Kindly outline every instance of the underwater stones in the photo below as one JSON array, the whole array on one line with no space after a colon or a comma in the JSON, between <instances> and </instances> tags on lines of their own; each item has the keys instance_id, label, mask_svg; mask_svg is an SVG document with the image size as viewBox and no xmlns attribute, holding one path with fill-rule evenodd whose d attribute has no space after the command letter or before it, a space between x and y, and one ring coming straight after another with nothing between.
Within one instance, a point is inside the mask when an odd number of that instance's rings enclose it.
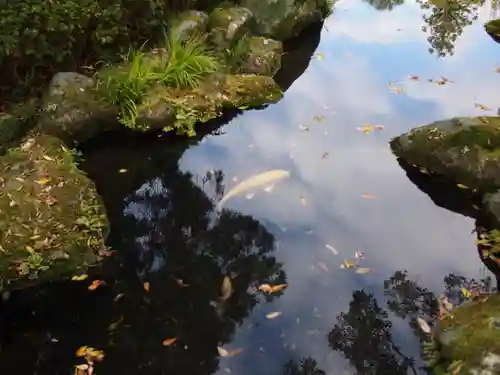
<instances>
[{"instance_id":1,"label":"underwater stones","mask_svg":"<svg viewBox=\"0 0 500 375\"><path fill-rule=\"evenodd\" d=\"M16 148L10 148L5 155L0 157L0 289L23 288L44 281L52 281L81 272L99 260L99 252L105 249L104 239L108 224L104 208L97 194L94 184L81 172L75 166L72 153L66 148L59 139L45 135L32 135Z\"/></svg>"},{"instance_id":2,"label":"underwater stones","mask_svg":"<svg viewBox=\"0 0 500 375\"><path fill-rule=\"evenodd\" d=\"M202 36L206 33L208 24L209 17L207 13L200 11L195 10L191 10L183 13L178 16L173 23L173 29L175 33L177 38L181 41L185 41L189 40L194 37Z\"/></svg>"},{"instance_id":3,"label":"underwater stones","mask_svg":"<svg viewBox=\"0 0 500 375\"><path fill-rule=\"evenodd\" d=\"M116 109L107 106L96 96L94 79L84 75L72 72L61 72L54 75L42 100L38 123L36 129L41 133L52 135L60 138L67 142L80 142L88 139L97 134L117 126L116 120Z\"/></svg>"},{"instance_id":4,"label":"underwater stones","mask_svg":"<svg viewBox=\"0 0 500 375\"><path fill-rule=\"evenodd\" d=\"M282 43L278 41L264 37L251 37L249 41L247 57L243 65L243 71L246 73L251 73L272 76L281 68L281 59L283 52Z\"/></svg>"},{"instance_id":5,"label":"underwater stones","mask_svg":"<svg viewBox=\"0 0 500 375\"><path fill-rule=\"evenodd\" d=\"M209 21L209 27L210 31L209 38L210 42L218 47L227 48L237 39L242 37L249 29L253 16L251 11L243 7L218 7L210 14Z\"/></svg>"},{"instance_id":6,"label":"underwater stones","mask_svg":"<svg viewBox=\"0 0 500 375\"><path fill-rule=\"evenodd\" d=\"M242 0L240 5L250 10L253 13L255 21L253 27L256 34L273 38L279 40L284 40L298 35L304 28L313 23L321 21L325 15L323 10L327 8L327 0Z\"/></svg>"}]
</instances>

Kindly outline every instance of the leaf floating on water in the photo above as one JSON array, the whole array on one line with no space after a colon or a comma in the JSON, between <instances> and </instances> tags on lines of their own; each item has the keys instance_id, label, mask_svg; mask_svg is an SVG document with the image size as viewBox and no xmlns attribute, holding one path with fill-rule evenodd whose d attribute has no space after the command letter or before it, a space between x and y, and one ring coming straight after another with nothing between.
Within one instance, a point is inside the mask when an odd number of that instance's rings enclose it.
<instances>
[{"instance_id":1,"label":"leaf floating on water","mask_svg":"<svg viewBox=\"0 0 500 375\"><path fill-rule=\"evenodd\" d=\"M300 199L299 199L301 204L304 206L307 205L307 202L305 198L304 197L300 197Z\"/></svg>"},{"instance_id":2,"label":"leaf floating on water","mask_svg":"<svg viewBox=\"0 0 500 375\"><path fill-rule=\"evenodd\" d=\"M477 103L476 104L475 102L474 107L479 109L483 111L488 111L492 109L484 105Z\"/></svg>"},{"instance_id":3,"label":"leaf floating on water","mask_svg":"<svg viewBox=\"0 0 500 375\"><path fill-rule=\"evenodd\" d=\"M334 255L338 255L338 251L335 248L328 244L326 244L325 247L331 251Z\"/></svg>"},{"instance_id":4,"label":"leaf floating on water","mask_svg":"<svg viewBox=\"0 0 500 375\"><path fill-rule=\"evenodd\" d=\"M469 187L465 185L458 183L456 186L462 189L469 189Z\"/></svg>"},{"instance_id":5,"label":"leaf floating on water","mask_svg":"<svg viewBox=\"0 0 500 375\"><path fill-rule=\"evenodd\" d=\"M376 196L372 194L362 194L361 197L367 199L371 199L376 198Z\"/></svg>"},{"instance_id":6,"label":"leaf floating on water","mask_svg":"<svg viewBox=\"0 0 500 375\"><path fill-rule=\"evenodd\" d=\"M248 193L250 194L246 194L245 197L248 201L249 200L253 199L253 198L255 195L255 193Z\"/></svg>"},{"instance_id":7,"label":"leaf floating on water","mask_svg":"<svg viewBox=\"0 0 500 375\"><path fill-rule=\"evenodd\" d=\"M429 334L431 333L431 328L428 324L423 318L419 317L416 318L418 324L420 328L424 333Z\"/></svg>"},{"instance_id":8,"label":"leaf floating on water","mask_svg":"<svg viewBox=\"0 0 500 375\"><path fill-rule=\"evenodd\" d=\"M401 88L396 86L392 83L389 83L388 87L390 91L396 94L403 94L404 92L405 91Z\"/></svg>"},{"instance_id":9,"label":"leaf floating on water","mask_svg":"<svg viewBox=\"0 0 500 375\"><path fill-rule=\"evenodd\" d=\"M81 357L85 356L86 352L87 352L88 346L81 346L81 347L77 349L76 354L77 357Z\"/></svg>"},{"instance_id":10,"label":"leaf floating on water","mask_svg":"<svg viewBox=\"0 0 500 375\"><path fill-rule=\"evenodd\" d=\"M347 269L354 268L356 265L356 263L349 260L344 260L340 267L342 269Z\"/></svg>"},{"instance_id":11,"label":"leaf floating on water","mask_svg":"<svg viewBox=\"0 0 500 375\"><path fill-rule=\"evenodd\" d=\"M325 263L321 262L318 262L317 264L320 268L326 272L329 272L329 270Z\"/></svg>"},{"instance_id":12,"label":"leaf floating on water","mask_svg":"<svg viewBox=\"0 0 500 375\"><path fill-rule=\"evenodd\" d=\"M272 192L273 188L274 190L274 185L269 185L271 186L266 186L268 187L264 188L264 191L268 193Z\"/></svg>"},{"instance_id":13,"label":"leaf floating on water","mask_svg":"<svg viewBox=\"0 0 500 375\"><path fill-rule=\"evenodd\" d=\"M88 275L86 274L81 274L83 275L74 276L70 279L73 281L82 281L88 278Z\"/></svg>"},{"instance_id":14,"label":"leaf floating on water","mask_svg":"<svg viewBox=\"0 0 500 375\"><path fill-rule=\"evenodd\" d=\"M408 78L409 80L413 80L416 81L420 80L420 77L415 75L409 75Z\"/></svg>"},{"instance_id":15,"label":"leaf floating on water","mask_svg":"<svg viewBox=\"0 0 500 375\"><path fill-rule=\"evenodd\" d=\"M288 284L280 284L272 286L269 284L263 284L258 287L258 288L260 291L271 294L272 293L274 293L280 291L288 286Z\"/></svg>"},{"instance_id":16,"label":"leaf floating on water","mask_svg":"<svg viewBox=\"0 0 500 375\"><path fill-rule=\"evenodd\" d=\"M321 61L324 60L324 53L318 52L315 56L317 60Z\"/></svg>"},{"instance_id":17,"label":"leaf floating on water","mask_svg":"<svg viewBox=\"0 0 500 375\"><path fill-rule=\"evenodd\" d=\"M462 295L466 298L468 298L472 297L472 292L466 288L464 287L462 287L461 290Z\"/></svg>"},{"instance_id":18,"label":"leaf floating on water","mask_svg":"<svg viewBox=\"0 0 500 375\"><path fill-rule=\"evenodd\" d=\"M227 357L229 354L229 352L225 349L221 347L218 346L217 348L218 352L221 357Z\"/></svg>"},{"instance_id":19,"label":"leaf floating on water","mask_svg":"<svg viewBox=\"0 0 500 375\"><path fill-rule=\"evenodd\" d=\"M366 134L375 131L379 131L384 129L385 127L382 125L373 125L366 123L368 124L365 124L361 127L357 128L357 129L358 132L362 132Z\"/></svg>"},{"instance_id":20,"label":"leaf floating on water","mask_svg":"<svg viewBox=\"0 0 500 375\"><path fill-rule=\"evenodd\" d=\"M108 326L108 331L113 331L117 329L119 325L123 322L124 319L122 315L118 320L112 323Z\"/></svg>"},{"instance_id":21,"label":"leaf floating on water","mask_svg":"<svg viewBox=\"0 0 500 375\"><path fill-rule=\"evenodd\" d=\"M324 159L328 157L329 155L329 153L328 152L324 152L322 155L322 159Z\"/></svg>"},{"instance_id":22,"label":"leaf floating on water","mask_svg":"<svg viewBox=\"0 0 500 375\"><path fill-rule=\"evenodd\" d=\"M300 124L299 129L302 131L308 131L310 130L309 127L301 125Z\"/></svg>"},{"instance_id":23,"label":"leaf floating on water","mask_svg":"<svg viewBox=\"0 0 500 375\"><path fill-rule=\"evenodd\" d=\"M118 172L120 173L124 173L128 172L128 170L124 168L121 169L120 168Z\"/></svg>"},{"instance_id":24,"label":"leaf floating on water","mask_svg":"<svg viewBox=\"0 0 500 375\"><path fill-rule=\"evenodd\" d=\"M223 197L219 202L217 206L217 210L221 210L223 204L229 199L233 197L259 187L272 185L290 176L290 172L283 170L272 170L251 177L242 181L235 186L226 194Z\"/></svg>"},{"instance_id":25,"label":"leaf floating on water","mask_svg":"<svg viewBox=\"0 0 500 375\"><path fill-rule=\"evenodd\" d=\"M148 282L144 282L143 285L144 290L148 292L150 291L150 283Z\"/></svg>"},{"instance_id":26,"label":"leaf floating on water","mask_svg":"<svg viewBox=\"0 0 500 375\"><path fill-rule=\"evenodd\" d=\"M357 268L356 271L357 274L366 274L370 272L371 272L371 268L363 267L359 267L361 268Z\"/></svg>"},{"instance_id":27,"label":"leaf floating on water","mask_svg":"<svg viewBox=\"0 0 500 375\"><path fill-rule=\"evenodd\" d=\"M229 276L225 276L222 283L220 293L220 300L224 301L230 298L233 293L233 289L231 280Z\"/></svg>"},{"instance_id":28,"label":"leaf floating on water","mask_svg":"<svg viewBox=\"0 0 500 375\"><path fill-rule=\"evenodd\" d=\"M175 337L171 337L173 338L168 338L164 340L163 339L162 345L165 346L169 346L176 342L177 340L177 338Z\"/></svg>"},{"instance_id":29,"label":"leaf floating on water","mask_svg":"<svg viewBox=\"0 0 500 375\"><path fill-rule=\"evenodd\" d=\"M266 314L266 318L269 319L273 319L281 315L283 313L281 312L273 312Z\"/></svg>"},{"instance_id":30,"label":"leaf floating on water","mask_svg":"<svg viewBox=\"0 0 500 375\"><path fill-rule=\"evenodd\" d=\"M242 348L238 348L233 350L232 350L228 352L227 357L232 357L237 355L243 352L245 350Z\"/></svg>"},{"instance_id":31,"label":"leaf floating on water","mask_svg":"<svg viewBox=\"0 0 500 375\"><path fill-rule=\"evenodd\" d=\"M119 294L115 296L114 301L115 302L116 302L122 298L125 294L123 293L119 293Z\"/></svg>"},{"instance_id":32,"label":"leaf floating on water","mask_svg":"<svg viewBox=\"0 0 500 375\"><path fill-rule=\"evenodd\" d=\"M95 280L88 286L88 290L92 291L95 290L99 287L107 284L104 281L100 280Z\"/></svg>"},{"instance_id":33,"label":"leaf floating on water","mask_svg":"<svg viewBox=\"0 0 500 375\"><path fill-rule=\"evenodd\" d=\"M359 260L365 259L364 258L364 253L360 251L355 251L355 255L354 253L356 259Z\"/></svg>"}]
</instances>

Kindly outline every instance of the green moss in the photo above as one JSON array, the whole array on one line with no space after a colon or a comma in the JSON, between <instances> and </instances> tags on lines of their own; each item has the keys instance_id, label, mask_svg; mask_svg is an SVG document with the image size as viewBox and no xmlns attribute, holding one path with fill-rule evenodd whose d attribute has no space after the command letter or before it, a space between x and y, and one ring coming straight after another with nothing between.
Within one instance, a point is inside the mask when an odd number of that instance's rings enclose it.
<instances>
[{"instance_id":1,"label":"green moss","mask_svg":"<svg viewBox=\"0 0 500 375\"><path fill-rule=\"evenodd\" d=\"M492 20L488 22L484 25L486 32L495 38L496 37L500 37L500 19L495 19L497 20Z\"/></svg>"},{"instance_id":2,"label":"green moss","mask_svg":"<svg viewBox=\"0 0 500 375\"><path fill-rule=\"evenodd\" d=\"M71 151L65 148L59 139L48 136L41 135L28 138L21 146L9 150L6 155L0 158L0 282L4 288L24 287L46 280L53 280L82 271L97 261L99 251L105 249L103 236L108 224L104 210L91 181L76 169Z\"/></svg>"},{"instance_id":3,"label":"green moss","mask_svg":"<svg viewBox=\"0 0 500 375\"><path fill-rule=\"evenodd\" d=\"M458 333L454 339L449 342L446 357L450 362L457 361L461 361L463 365L462 369L463 373L471 368L479 366L483 357L488 353L492 353L500 355L500 340L498 340L500 332L500 295L492 295L482 299L464 304L454 309L452 316L444 318L439 326L442 331L458 330Z\"/></svg>"}]
</instances>

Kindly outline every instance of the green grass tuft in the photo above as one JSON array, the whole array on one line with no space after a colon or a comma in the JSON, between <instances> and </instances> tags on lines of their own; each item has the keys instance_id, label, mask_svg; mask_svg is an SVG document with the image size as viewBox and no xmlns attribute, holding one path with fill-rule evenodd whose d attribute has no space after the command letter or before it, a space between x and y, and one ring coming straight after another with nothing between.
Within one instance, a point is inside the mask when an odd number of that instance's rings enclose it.
<instances>
[{"instance_id":1,"label":"green grass tuft","mask_svg":"<svg viewBox=\"0 0 500 375\"><path fill-rule=\"evenodd\" d=\"M137 112L137 106L152 85L160 84L166 87L181 88L195 88L206 75L215 72L220 69L221 63L212 50L208 48L204 41L198 38L192 38L183 42L174 37L175 31L167 39L167 59L151 57L141 51L132 51L124 58L126 66L116 69L109 69L99 75L100 88L105 101L119 107L119 113L118 120L124 125L131 128L136 128Z\"/></svg>"}]
</instances>

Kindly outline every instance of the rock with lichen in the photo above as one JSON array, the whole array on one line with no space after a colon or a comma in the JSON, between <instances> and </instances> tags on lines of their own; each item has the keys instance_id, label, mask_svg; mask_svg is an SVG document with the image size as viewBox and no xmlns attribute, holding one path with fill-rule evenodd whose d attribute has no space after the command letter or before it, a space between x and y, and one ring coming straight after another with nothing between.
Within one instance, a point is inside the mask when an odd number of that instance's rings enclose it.
<instances>
[{"instance_id":1,"label":"rock with lichen","mask_svg":"<svg viewBox=\"0 0 500 375\"><path fill-rule=\"evenodd\" d=\"M496 226L500 226L500 197L497 192L500 188L500 117L461 117L432 123L428 125L414 129L407 133L393 139L390 143L392 149L396 156L411 165L417 166L436 174L441 175L454 182L460 187L472 189L482 196L487 215L492 219Z\"/></svg>"},{"instance_id":2,"label":"rock with lichen","mask_svg":"<svg viewBox=\"0 0 500 375\"><path fill-rule=\"evenodd\" d=\"M253 15L251 11L243 7L218 7L209 15L209 39L212 44L220 48L228 48L232 45L234 41L249 33L253 19Z\"/></svg>"},{"instance_id":3,"label":"rock with lichen","mask_svg":"<svg viewBox=\"0 0 500 375\"><path fill-rule=\"evenodd\" d=\"M271 77L251 74L216 74L207 77L196 88L186 89L174 89L158 85L154 87L147 93L139 107L139 117L138 122L143 130L150 130L159 129L174 130L178 133L192 133L194 124L198 122L205 122L219 116L224 108L257 107L280 100L282 96L282 92L276 83Z\"/></svg>"},{"instance_id":4,"label":"rock with lichen","mask_svg":"<svg viewBox=\"0 0 500 375\"><path fill-rule=\"evenodd\" d=\"M7 153L0 157L0 287L6 289L23 288L44 281L52 281L84 271L99 260L99 254L105 249L104 238L108 225L104 208L98 196L94 185L75 165L72 152L66 148L59 139L46 135L32 135L17 147L9 149Z\"/></svg>"},{"instance_id":5,"label":"rock with lichen","mask_svg":"<svg viewBox=\"0 0 500 375\"><path fill-rule=\"evenodd\" d=\"M253 26L253 30L256 35L265 36L279 40L284 40L298 35L304 29L308 26L323 19L328 12L328 0L241 0L240 5L250 10L254 17L255 21Z\"/></svg>"},{"instance_id":6,"label":"rock with lichen","mask_svg":"<svg viewBox=\"0 0 500 375\"><path fill-rule=\"evenodd\" d=\"M40 107L39 120L36 128L38 132L51 135L62 139L67 142L80 142L90 139L95 135L117 126L116 117L116 109L105 104L96 93L94 79L84 75L72 72L61 72L54 75L42 100Z\"/></svg>"},{"instance_id":7,"label":"rock with lichen","mask_svg":"<svg viewBox=\"0 0 500 375\"><path fill-rule=\"evenodd\" d=\"M443 318L440 322L436 336L440 357L435 366L445 370L445 374L478 375L494 375L500 373L500 346L498 338L500 334L500 294L481 297L474 301L470 301L453 309L451 313Z\"/></svg>"},{"instance_id":8,"label":"rock with lichen","mask_svg":"<svg viewBox=\"0 0 500 375\"><path fill-rule=\"evenodd\" d=\"M173 22L173 27L172 29L178 39L183 42L188 40L194 37L199 37L204 35L207 31L209 17L207 13L201 11L193 10L189 10L177 16Z\"/></svg>"},{"instance_id":9,"label":"rock with lichen","mask_svg":"<svg viewBox=\"0 0 500 375\"><path fill-rule=\"evenodd\" d=\"M241 69L246 73L251 73L269 76L273 76L281 68L281 58L283 54L283 48L281 42L265 37L250 37L248 43L248 48L245 60Z\"/></svg>"}]
</instances>

